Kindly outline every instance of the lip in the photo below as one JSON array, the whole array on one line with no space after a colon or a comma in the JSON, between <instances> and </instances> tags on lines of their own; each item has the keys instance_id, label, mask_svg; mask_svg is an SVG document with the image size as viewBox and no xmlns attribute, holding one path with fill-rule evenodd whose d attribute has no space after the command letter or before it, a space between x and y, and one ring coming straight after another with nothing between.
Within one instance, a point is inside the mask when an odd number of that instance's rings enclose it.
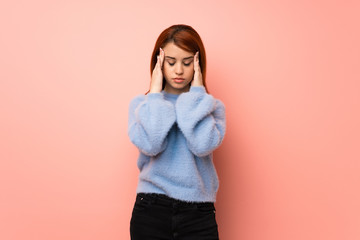
<instances>
[{"instance_id":1,"label":"lip","mask_svg":"<svg viewBox=\"0 0 360 240\"><path fill-rule=\"evenodd\" d=\"M180 83L184 81L186 79L182 78L173 78L173 79L176 83Z\"/></svg>"}]
</instances>

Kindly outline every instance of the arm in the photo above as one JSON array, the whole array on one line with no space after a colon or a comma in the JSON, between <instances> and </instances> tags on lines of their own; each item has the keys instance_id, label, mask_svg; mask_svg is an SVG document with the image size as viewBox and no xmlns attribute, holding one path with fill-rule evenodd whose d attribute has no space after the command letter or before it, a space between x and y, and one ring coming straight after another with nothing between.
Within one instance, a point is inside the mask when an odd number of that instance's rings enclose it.
<instances>
[{"instance_id":1,"label":"arm","mask_svg":"<svg viewBox=\"0 0 360 240\"><path fill-rule=\"evenodd\" d=\"M226 125L225 116L225 109L224 105L221 101L216 99L212 95L206 94L204 86L191 86L190 91L180 95L176 103L176 113L178 125L185 137L189 148L193 153L195 155L199 157L208 155L220 145L224 137Z\"/></svg>"},{"instance_id":2,"label":"arm","mask_svg":"<svg viewBox=\"0 0 360 240\"><path fill-rule=\"evenodd\" d=\"M154 156L165 150L167 143L166 137L170 129L173 125L176 119L175 110L173 104L165 100L162 93L149 93L146 95L142 95L138 96L131 101L129 108L128 133L131 142L138 147L141 152L149 156Z\"/></svg>"}]
</instances>

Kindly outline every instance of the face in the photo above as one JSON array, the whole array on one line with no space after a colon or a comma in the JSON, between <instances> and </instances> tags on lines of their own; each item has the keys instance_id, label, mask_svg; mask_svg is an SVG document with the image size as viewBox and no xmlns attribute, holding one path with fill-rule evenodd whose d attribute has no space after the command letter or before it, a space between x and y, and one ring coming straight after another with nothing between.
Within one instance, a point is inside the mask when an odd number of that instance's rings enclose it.
<instances>
[{"instance_id":1,"label":"face","mask_svg":"<svg viewBox=\"0 0 360 240\"><path fill-rule=\"evenodd\" d=\"M194 73L194 69L193 62L194 54L186 51L182 49L177 46L172 42L166 44L163 48L165 55L163 66L163 73L166 81L164 90L169 93L178 94L184 92L189 91L190 86L190 82L192 81Z\"/></svg>"}]
</instances>

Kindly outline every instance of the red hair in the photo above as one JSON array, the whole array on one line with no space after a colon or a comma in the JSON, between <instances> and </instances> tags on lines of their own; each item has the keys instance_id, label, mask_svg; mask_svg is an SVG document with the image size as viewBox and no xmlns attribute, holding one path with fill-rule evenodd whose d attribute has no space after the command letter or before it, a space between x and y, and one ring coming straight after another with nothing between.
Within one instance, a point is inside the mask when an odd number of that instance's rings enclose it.
<instances>
[{"instance_id":1,"label":"red hair","mask_svg":"<svg viewBox=\"0 0 360 240\"><path fill-rule=\"evenodd\" d=\"M182 24L176 24L178 25L173 25L164 30L159 36L156 42L152 53L150 65L150 77L157 62L157 55L159 55L159 47L164 48L167 43L172 42L177 46L182 49L186 51L191 52L194 54L199 50L199 62L201 70L203 83L207 93L208 91L206 85L206 55L204 46L202 41L198 33L190 26ZM164 76L163 79L162 90L164 89L166 81ZM146 94L150 91L149 90Z\"/></svg>"}]
</instances>

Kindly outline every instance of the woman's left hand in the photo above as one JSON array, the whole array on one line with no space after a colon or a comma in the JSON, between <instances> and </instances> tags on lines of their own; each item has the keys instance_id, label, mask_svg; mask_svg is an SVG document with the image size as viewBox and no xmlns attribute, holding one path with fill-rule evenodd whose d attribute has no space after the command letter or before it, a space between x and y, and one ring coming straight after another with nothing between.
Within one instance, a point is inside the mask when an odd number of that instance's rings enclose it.
<instances>
[{"instance_id":1,"label":"woman's left hand","mask_svg":"<svg viewBox=\"0 0 360 240\"><path fill-rule=\"evenodd\" d=\"M194 54L194 65L193 63L194 69L194 75L193 79L191 83L191 86L203 86L203 83L201 70L199 62L199 52L196 52L195 56Z\"/></svg>"}]
</instances>

